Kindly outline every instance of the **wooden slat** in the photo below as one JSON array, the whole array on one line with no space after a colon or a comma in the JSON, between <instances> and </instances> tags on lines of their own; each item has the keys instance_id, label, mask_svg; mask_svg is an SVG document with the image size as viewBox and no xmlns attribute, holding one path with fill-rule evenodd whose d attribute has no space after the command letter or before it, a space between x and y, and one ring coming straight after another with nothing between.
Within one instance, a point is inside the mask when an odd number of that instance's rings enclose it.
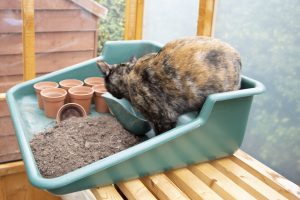
<instances>
[{"instance_id":1,"label":"wooden slat","mask_svg":"<svg viewBox=\"0 0 300 200\"><path fill-rule=\"evenodd\" d=\"M190 199L170 180L165 174L161 173L159 174L157 174L145 177L143 179L144 184L160 199L172 200L177 199L175 200L184 199Z\"/></svg>"},{"instance_id":2,"label":"wooden slat","mask_svg":"<svg viewBox=\"0 0 300 200\"><path fill-rule=\"evenodd\" d=\"M62 52L44 53L40 53L36 54L36 73L46 73L50 72L69 66L76 64L89 59L94 58L94 50L89 50L87 51ZM5 56L0 56L0 82L15 81L16 77L12 81L9 76L22 75L21 55L7 55ZM2 79L1 76L6 77L5 79Z\"/></svg>"},{"instance_id":3,"label":"wooden slat","mask_svg":"<svg viewBox=\"0 0 300 200\"><path fill-rule=\"evenodd\" d=\"M0 100L1 102L5 100L6 98L6 93L0 93Z\"/></svg>"},{"instance_id":4,"label":"wooden slat","mask_svg":"<svg viewBox=\"0 0 300 200\"><path fill-rule=\"evenodd\" d=\"M208 200L213 199L217 200L218 199L223 199L218 195L211 189L201 180L189 170L186 168L182 168L180 169L173 170L167 173L168 177L186 194L192 199L206 199Z\"/></svg>"},{"instance_id":5,"label":"wooden slat","mask_svg":"<svg viewBox=\"0 0 300 200\"><path fill-rule=\"evenodd\" d=\"M20 81L14 81L16 80L10 81L9 79L5 80L9 82L5 82L1 81L0 88L0 93L4 93L5 92L10 88L15 85L21 82L22 82L22 76L16 76L12 77L15 78L19 80Z\"/></svg>"},{"instance_id":6,"label":"wooden slat","mask_svg":"<svg viewBox=\"0 0 300 200\"><path fill-rule=\"evenodd\" d=\"M240 150L238 150L231 159L246 170L273 188L288 199L300 199L300 188L295 184L285 178L273 170L258 161L244 152Z\"/></svg>"},{"instance_id":7,"label":"wooden slat","mask_svg":"<svg viewBox=\"0 0 300 200\"><path fill-rule=\"evenodd\" d=\"M4 93L0 93L0 112L1 110L0 115L0 120L2 116L3 117L6 117L10 116L10 115L7 103L5 99L6 99L6 94Z\"/></svg>"},{"instance_id":8,"label":"wooden slat","mask_svg":"<svg viewBox=\"0 0 300 200\"><path fill-rule=\"evenodd\" d=\"M83 32L77 31L72 32L56 32L36 33L36 53L57 52L93 50L95 49L95 40L94 35L95 31L87 31ZM22 49L22 39L21 34L0 34L0 43L3 45L0 45L0 55L15 54L22 54L23 50Z\"/></svg>"},{"instance_id":9,"label":"wooden slat","mask_svg":"<svg viewBox=\"0 0 300 200\"><path fill-rule=\"evenodd\" d=\"M124 35L124 39L129 40L143 39L142 38L142 32L143 20L144 0L126 0L125 9L125 22Z\"/></svg>"},{"instance_id":10,"label":"wooden slat","mask_svg":"<svg viewBox=\"0 0 300 200\"><path fill-rule=\"evenodd\" d=\"M228 158L223 159L219 160L213 162L213 166L214 166L218 169L224 174L249 193L253 196L258 199L279 199L284 200L288 199L286 198L277 192L257 178L238 165Z\"/></svg>"},{"instance_id":11,"label":"wooden slat","mask_svg":"<svg viewBox=\"0 0 300 200\"><path fill-rule=\"evenodd\" d=\"M47 32L70 31L91 31L91 30L95 31L97 28L97 17L83 10L36 10L35 15L35 32ZM0 20L0 33L21 33L22 27L21 12L17 10L11 11L4 10L0 10L0 19L6 19L4 20Z\"/></svg>"},{"instance_id":12,"label":"wooden slat","mask_svg":"<svg viewBox=\"0 0 300 200\"><path fill-rule=\"evenodd\" d=\"M138 199L139 200L154 200L156 199L154 196L139 179L133 179L135 180L131 180L118 183L117 185L124 195L130 200Z\"/></svg>"},{"instance_id":13,"label":"wooden slat","mask_svg":"<svg viewBox=\"0 0 300 200\"><path fill-rule=\"evenodd\" d=\"M23 28L22 32L23 50L23 79L25 80L29 80L34 78L35 76L35 31L34 10L34 0L22 0L21 8L22 12Z\"/></svg>"},{"instance_id":14,"label":"wooden slat","mask_svg":"<svg viewBox=\"0 0 300 200\"><path fill-rule=\"evenodd\" d=\"M197 199L209 200L213 199L216 200L223 199L219 196L201 180L196 176L189 170L186 168L180 168L182 169L178 169L170 171L167 174L170 179L186 194L192 199L199 200Z\"/></svg>"},{"instance_id":15,"label":"wooden slat","mask_svg":"<svg viewBox=\"0 0 300 200\"><path fill-rule=\"evenodd\" d=\"M124 200L118 192L113 185L108 185L110 186L105 186L91 189L92 192L97 200Z\"/></svg>"},{"instance_id":16,"label":"wooden slat","mask_svg":"<svg viewBox=\"0 0 300 200\"><path fill-rule=\"evenodd\" d=\"M0 133L0 137L5 136L6 136L14 135L14 130L12 122L10 116L2 116L4 117L0 117L0 126L1 128ZM1 153L1 148L0 151ZM2 139L4 139L3 137ZM1 144L1 140L0 142Z\"/></svg>"},{"instance_id":17,"label":"wooden slat","mask_svg":"<svg viewBox=\"0 0 300 200\"><path fill-rule=\"evenodd\" d=\"M140 40L142 39L142 33L143 21L144 5L144 0L137 0L136 22L136 26L135 39Z\"/></svg>"},{"instance_id":18,"label":"wooden slat","mask_svg":"<svg viewBox=\"0 0 300 200\"><path fill-rule=\"evenodd\" d=\"M199 9L198 22L197 31L197 35L206 36L211 36L212 34L213 23L214 13L215 0L203 0L199 1Z\"/></svg>"},{"instance_id":19,"label":"wooden slat","mask_svg":"<svg viewBox=\"0 0 300 200\"><path fill-rule=\"evenodd\" d=\"M35 9L53 9L57 10L58 9L81 9L80 7L68 0L35 0ZM21 1L22 0L1 0L0 3L0 9L20 9Z\"/></svg>"},{"instance_id":20,"label":"wooden slat","mask_svg":"<svg viewBox=\"0 0 300 200\"><path fill-rule=\"evenodd\" d=\"M22 159L22 157L20 153L21 152L16 152L18 153L10 153L0 156L0 163L5 163L14 161L18 161Z\"/></svg>"},{"instance_id":21,"label":"wooden slat","mask_svg":"<svg viewBox=\"0 0 300 200\"><path fill-rule=\"evenodd\" d=\"M190 166L190 170L209 186L211 188L223 198L226 199L240 199L242 198L243 200L250 199L255 199L255 198L241 188L231 180L223 174L210 164L208 163L204 163L202 164L201 164Z\"/></svg>"},{"instance_id":22,"label":"wooden slat","mask_svg":"<svg viewBox=\"0 0 300 200\"><path fill-rule=\"evenodd\" d=\"M4 164L0 164L0 177L2 176L6 176L12 174L23 172L25 171L24 165L23 161L19 161L15 162L7 163Z\"/></svg>"},{"instance_id":23,"label":"wooden slat","mask_svg":"<svg viewBox=\"0 0 300 200\"><path fill-rule=\"evenodd\" d=\"M19 149L17 140L15 135L6 135L4 136L0 136L0 156L3 156L9 154L13 154L21 152L19 150Z\"/></svg>"}]
</instances>

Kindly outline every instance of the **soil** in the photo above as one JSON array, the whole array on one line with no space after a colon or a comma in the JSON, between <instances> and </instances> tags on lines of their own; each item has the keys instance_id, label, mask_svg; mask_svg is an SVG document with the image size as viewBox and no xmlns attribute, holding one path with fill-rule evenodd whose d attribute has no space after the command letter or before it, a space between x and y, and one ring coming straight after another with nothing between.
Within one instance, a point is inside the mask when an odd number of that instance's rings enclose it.
<instances>
[{"instance_id":1,"label":"soil","mask_svg":"<svg viewBox=\"0 0 300 200\"><path fill-rule=\"evenodd\" d=\"M115 118L109 115L104 115L99 117L88 117L84 118L80 117L73 117L65 120L56 125L52 128L34 136L30 143L36 162L42 176L49 178L57 177L101 159L130 147L142 141L142 139L136 136L131 134L124 129Z\"/></svg>"}]
</instances>

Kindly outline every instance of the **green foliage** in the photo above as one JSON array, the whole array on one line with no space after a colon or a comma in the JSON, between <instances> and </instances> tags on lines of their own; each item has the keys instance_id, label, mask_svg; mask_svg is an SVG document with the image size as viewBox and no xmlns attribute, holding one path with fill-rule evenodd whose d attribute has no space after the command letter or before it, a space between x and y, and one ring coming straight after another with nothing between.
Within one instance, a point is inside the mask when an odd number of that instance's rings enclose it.
<instances>
[{"instance_id":1,"label":"green foliage","mask_svg":"<svg viewBox=\"0 0 300 200\"><path fill-rule=\"evenodd\" d=\"M290 0L283 2L279 0L264 1L242 0L238 4L233 0L221 1L218 4L215 36L227 41L237 48L241 52L243 67L243 74L247 75L263 82L266 86L267 92L260 96L256 97L250 118L248 129L242 148L257 158L296 183L300 183L300 94L299 90L300 84L300 60L298 56L300 55L300 23L298 22L300 17L300 3L296 0Z\"/></svg>"},{"instance_id":2,"label":"green foliage","mask_svg":"<svg viewBox=\"0 0 300 200\"><path fill-rule=\"evenodd\" d=\"M108 14L105 19L101 19L99 27L98 42L98 53L100 53L103 47L103 45L106 41L113 40L122 40L123 38L124 33L125 5L125 0L95 0L95 1L109 9L108 10Z\"/></svg>"}]
</instances>

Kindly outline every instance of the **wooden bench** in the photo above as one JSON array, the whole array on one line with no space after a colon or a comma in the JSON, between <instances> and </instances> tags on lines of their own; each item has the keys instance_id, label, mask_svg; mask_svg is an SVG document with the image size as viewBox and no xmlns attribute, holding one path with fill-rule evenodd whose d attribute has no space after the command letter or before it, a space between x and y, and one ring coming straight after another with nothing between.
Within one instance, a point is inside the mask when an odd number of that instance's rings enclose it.
<instances>
[{"instance_id":1,"label":"wooden bench","mask_svg":"<svg viewBox=\"0 0 300 200\"><path fill-rule=\"evenodd\" d=\"M300 188L298 186L256 160L241 150L239 150L232 156L210 162L193 165L184 168L173 170L163 173L156 174L142 178L121 182L115 185L111 185L62 196L61 198L65 200L82 199L89 200L112 199L116 200L121 199L140 199L144 200L161 199L173 200L178 199L206 199L210 200L225 199L291 199L300 199Z\"/></svg>"}]
</instances>

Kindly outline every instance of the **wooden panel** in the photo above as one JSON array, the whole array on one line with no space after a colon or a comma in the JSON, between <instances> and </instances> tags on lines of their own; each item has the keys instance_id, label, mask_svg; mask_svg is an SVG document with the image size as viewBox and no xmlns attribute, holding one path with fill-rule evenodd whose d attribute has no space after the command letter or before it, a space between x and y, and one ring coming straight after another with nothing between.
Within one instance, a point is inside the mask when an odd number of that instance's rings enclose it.
<instances>
[{"instance_id":1,"label":"wooden panel","mask_svg":"<svg viewBox=\"0 0 300 200\"><path fill-rule=\"evenodd\" d=\"M36 69L37 73L46 73L50 72L84 61L89 59L94 58L94 50L90 51L82 51L66 52L46 53L36 54L36 64L37 68ZM10 81L10 78L4 76L22 75L23 71L22 70L22 66L21 55L8 55L4 56L0 56L0 83L4 81ZM12 79L16 81L16 78Z\"/></svg>"},{"instance_id":2,"label":"wooden panel","mask_svg":"<svg viewBox=\"0 0 300 200\"><path fill-rule=\"evenodd\" d=\"M1 100L0 101L0 112L1 110L0 115L0 120L1 118L2 117L6 117L10 115L9 111L8 106L5 99ZM2 127L1 125L0 127Z\"/></svg>"},{"instance_id":3,"label":"wooden panel","mask_svg":"<svg viewBox=\"0 0 300 200\"><path fill-rule=\"evenodd\" d=\"M0 55L11 54L18 54L22 53L22 35L18 33L14 34L0 34ZM0 61L1 63L1 59Z\"/></svg>"},{"instance_id":4,"label":"wooden panel","mask_svg":"<svg viewBox=\"0 0 300 200\"><path fill-rule=\"evenodd\" d=\"M190 167L190 170L209 186L211 188L223 198L226 199L241 199L242 196L244 200L249 199L250 199L254 200L255 198L246 192L226 176L224 175L210 164L209 163L205 163L196 165Z\"/></svg>"},{"instance_id":5,"label":"wooden panel","mask_svg":"<svg viewBox=\"0 0 300 200\"><path fill-rule=\"evenodd\" d=\"M142 181L138 179L133 179L135 180L132 180L121 182L117 184L120 189L129 200L139 199L140 200L154 200L156 199L152 193L148 190L142 182Z\"/></svg>"},{"instance_id":6,"label":"wooden panel","mask_svg":"<svg viewBox=\"0 0 300 200\"><path fill-rule=\"evenodd\" d=\"M11 161L7 159L11 159L15 160L16 158L20 158L19 153L20 155L20 151L18 145L17 140L15 135L9 135L7 136L0 136L0 163L9 161Z\"/></svg>"},{"instance_id":7,"label":"wooden panel","mask_svg":"<svg viewBox=\"0 0 300 200\"><path fill-rule=\"evenodd\" d=\"M1 85L0 83L0 93L6 92L7 90L18 83L22 82L22 78L24 77L21 76L17 76L17 79L19 79L19 81L15 81L3 82L0 81ZM15 76L14 78L16 78Z\"/></svg>"},{"instance_id":8,"label":"wooden panel","mask_svg":"<svg viewBox=\"0 0 300 200\"><path fill-rule=\"evenodd\" d=\"M0 117L0 125L1 129L0 132L0 136L7 136L14 135L15 131L11 120L10 116L6 116L4 117ZM1 138L4 139L6 138ZM1 153L1 148L0 151Z\"/></svg>"},{"instance_id":9,"label":"wooden panel","mask_svg":"<svg viewBox=\"0 0 300 200\"><path fill-rule=\"evenodd\" d=\"M167 173L168 177L184 192L192 199L195 200L205 199L208 200L214 199L215 200L219 200L223 199L219 196L202 181L189 170L186 168L183 168L179 169L173 170Z\"/></svg>"},{"instance_id":10,"label":"wooden panel","mask_svg":"<svg viewBox=\"0 0 300 200\"><path fill-rule=\"evenodd\" d=\"M91 189L92 192L97 200L124 200L118 192L113 185L109 185L109 186L100 187Z\"/></svg>"},{"instance_id":11,"label":"wooden panel","mask_svg":"<svg viewBox=\"0 0 300 200\"><path fill-rule=\"evenodd\" d=\"M61 198L57 197L56 197L46 192L33 187L30 184L27 180L26 174L23 172L21 173L12 174L10 175L1 177L2 183L2 187L4 188L5 192L5 196L4 200L21 200L19 199L28 200L41 200L39 199L48 200L57 200Z\"/></svg>"},{"instance_id":12,"label":"wooden panel","mask_svg":"<svg viewBox=\"0 0 300 200\"><path fill-rule=\"evenodd\" d=\"M21 11L19 10L0 10L0 33L20 32L22 32L22 26Z\"/></svg>"},{"instance_id":13,"label":"wooden panel","mask_svg":"<svg viewBox=\"0 0 300 200\"><path fill-rule=\"evenodd\" d=\"M89 13L82 9L83 10L37 10L35 13L35 26L36 32L45 32L66 31L76 31L97 30L97 17ZM0 33L20 33L22 24L21 16L21 12L18 10L9 11L5 10L0 10L0 19L4 19L0 21Z\"/></svg>"},{"instance_id":14,"label":"wooden panel","mask_svg":"<svg viewBox=\"0 0 300 200\"><path fill-rule=\"evenodd\" d=\"M95 46L94 43L95 45L94 31L88 31L86 32L64 32L38 33L36 36L36 53L54 52L71 51L75 51L94 50Z\"/></svg>"},{"instance_id":15,"label":"wooden panel","mask_svg":"<svg viewBox=\"0 0 300 200\"><path fill-rule=\"evenodd\" d=\"M89 12L94 14L96 16L100 18L104 17L106 16L108 11L107 8L104 7L99 4L95 1L85 0L70 0L80 6Z\"/></svg>"},{"instance_id":16,"label":"wooden panel","mask_svg":"<svg viewBox=\"0 0 300 200\"><path fill-rule=\"evenodd\" d=\"M287 199L267 185L238 165L229 159L222 159L214 162L213 163L214 166L218 169L224 174L257 199L282 199Z\"/></svg>"},{"instance_id":17,"label":"wooden panel","mask_svg":"<svg viewBox=\"0 0 300 200\"><path fill-rule=\"evenodd\" d=\"M175 199L190 199L164 174L160 173L162 174L157 174L146 177L145 177L142 179L145 185L160 199L172 200Z\"/></svg>"},{"instance_id":18,"label":"wooden panel","mask_svg":"<svg viewBox=\"0 0 300 200\"><path fill-rule=\"evenodd\" d=\"M54 52L71 51L90 50L94 50L95 44L94 31L81 32L77 32L59 32L37 33L36 36L36 53ZM23 50L22 49L22 39L21 34L0 34L0 55L13 54L21 54Z\"/></svg>"},{"instance_id":19,"label":"wooden panel","mask_svg":"<svg viewBox=\"0 0 300 200\"><path fill-rule=\"evenodd\" d=\"M69 0L35 0L35 9L53 9L57 10L58 9L80 9L80 7L73 3ZM0 9L20 9L21 0L1 0L0 3Z\"/></svg>"},{"instance_id":20,"label":"wooden panel","mask_svg":"<svg viewBox=\"0 0 300 200\"><path fill-rule=\"evenodd\" d=\"M22 159L22 157L20 153L21 152L16 152L18 153L9 153L2 155L0 155L0 163L5 163L14 161L18 161Z\"/></svg>"}]
</instances>

